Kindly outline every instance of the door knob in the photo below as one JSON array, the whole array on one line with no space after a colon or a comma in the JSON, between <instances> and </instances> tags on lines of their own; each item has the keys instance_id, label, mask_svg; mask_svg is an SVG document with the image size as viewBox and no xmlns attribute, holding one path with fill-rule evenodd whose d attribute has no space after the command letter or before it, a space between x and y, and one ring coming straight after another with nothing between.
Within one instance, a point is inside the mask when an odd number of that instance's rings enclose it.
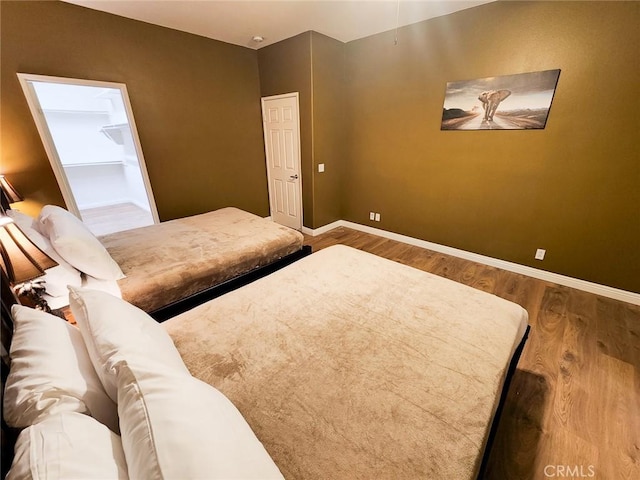
<instances>
[{"instance_id":1,"label":"door knob","mask_svg":"<svg viewBox=\"0 0 640 480\"><path fill-rule=\"evenodd\" d=\"M292 175L291 174L289 178L293 180L298 179L298 175L296 174Z\"/></svg>"}]
</instances>

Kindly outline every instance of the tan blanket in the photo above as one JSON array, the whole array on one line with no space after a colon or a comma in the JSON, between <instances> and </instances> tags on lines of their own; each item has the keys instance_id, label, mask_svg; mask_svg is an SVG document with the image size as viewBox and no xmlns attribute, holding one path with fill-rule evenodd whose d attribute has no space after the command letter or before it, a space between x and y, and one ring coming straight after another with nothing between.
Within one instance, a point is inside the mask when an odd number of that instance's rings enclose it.
<instances>
[{"instance_id":1,"label":"tan blanket","mask_svg":"<svg viewBox=\"0 0 640 480\"><path fill-rule=\"evenodd\" d=\"M238 407L287 479L475 479L510 359L525 330L528 315L522 307L484 292L347 247L335 246L317 252L284 269L163 323L193 375L220 389Z\"/></svg>"},{"instance_id":2,"label":"tan blanket","mask_svg":"<svg viewBox=\"0 0 640 480\"><path fill-rule=\"evenodd\" d=\"M254 269L268 264L300 249L304 240L301 233L236 208L229 207L203 214L169 221L159 224L103 236L100 240L127 277L118 281L123 299L149 312Z\"/></svg>"}]
</instances>

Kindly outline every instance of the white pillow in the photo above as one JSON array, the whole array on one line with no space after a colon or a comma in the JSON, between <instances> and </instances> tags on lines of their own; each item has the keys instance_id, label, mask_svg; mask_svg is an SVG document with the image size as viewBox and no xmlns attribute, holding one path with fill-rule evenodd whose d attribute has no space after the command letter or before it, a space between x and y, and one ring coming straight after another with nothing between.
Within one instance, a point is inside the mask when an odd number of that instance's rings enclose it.
<instances>
[{"instance_id":1,"label":"white pillow","mask_svg":"<svg viewBox=\"0 0 640 480\"><path fill-rule=\"evenodd\" d=\"M62 412L75 412L91 415L114 431L119 431L116 405L107 395L96 373L79 330L58 317L20 305L14 305L11 310L14 321L14 331L10 350L11 366L5 387L4 400L4 416L8 425L15 427L26 427L41 421L52 415Z\"/></svg>"},{"instance_id":2,"label":"white pillow","mask_svg":"<svg viewBox=\"0 0 640 480\"><path fill-rule=\"evenodd\" d=\"M6 215L13 219L15 223L19 226L19 228L23 230L26 228L34 228L35 219L29 215L25 214L19 210L11 209L5 211Z\"/></svg>"},{"instance_id":3,"label":"white pillow","mask_svg":"<svg viewBox=\"0 0 640 480\"><path fill-rule=\"evenodd\" d=\"M144 312L122 300L100 291L70 288L71 308L85 340L90 356L107 392L116 395L124 448L131 478L202 478L211 479L220 478L257 479L283 478L278 469L235 407L217 390L191 376L165 329Z\"/></svg>"},{"instance_id":4,"label":"white pillow","mask_svg":"<svg viewBox=\"0 0 640 480\"><path fill-rule=\"evenodd\" d=\"M168 333L158 323L142 310L105 292L95 290L70 288L70 306L96 371L107 393L113 401L117 401L117 383L115 366L124 360L143 364L150 362L163 366L165 370L184 375L190 374Z\"/></svg>"},{"instance_id":5,"label":"white pillow","mask_svg":"<svg viewBox=\"0 0 640 480\"><path fill-rule=\"evenodd\" d=\"M151 362L147 365L133 365L124 360L116 366L118 381L118 407L123 445L131 478L166 479L188 478L193 479L283 479L282 474L235 406L219 391L207 384L190 376L165 371L162 366Z\"/></svg>"},{"instance_id":6,"label":"white pillow","mask_svg":"<svg viewBox=\"0 0 640 480\"><path fill-rule=\"evenodd\" d=\"M38 230L48 237L55 250L68 262L80 271L97 278L109 280L116 280L125 277L118 265L111 257L108 252L100 242L79 219L69 212L57 206L47 205L42 210L38 218Z\"/></svg>"},{"instance_id":7,"label":"white pillow","mask_svg":"<svg viewBox=\"0 0 640 480\"><path fill-rule=\"evenodd\" d=\"M47 269L44 276L42 277L45 281L46 290L47 294L53 297L64 297L65 301L61 305L68 305L68 285L75 286L81 286L81 273L67 262L56 252L48 239L46 238L35 229L35 219L16 210L8 210L6 215L10 216L27 237L39 248L59 264L57 266Z\"/></svg>"},{"instance_id":8,"label":"white pillow","mask_svg":"<svg viewBox=\"0 0 640 480\"><path fill-rule=\"evenodd\" d=\"M53 249L43 250L59 265L46 270L43 278L45 282L46 293L54 297L63 297L65 301L64 305L68 305L68 286L80 286L82 281L81 276L81 272L77 270L56 254Z\"/></svg>"},{"instance_id":9,"label":"white pillow","mask_svg":"<svg viewBox=\"0 0 640 480\"><path fill-rule=\"evenodd\" d=\"M46 292L53 297L64 297L66 302L65 305L68 305L68 286L80 286L82 282L80 271L76 269L62 258L54 249L48 239L44 237L34 229L23 229L23 231L30 240L51 258L59 264L56 266L45 270L45 275L42 277L45 281Z\"/></svg>"},{"instance_id":10,"label":"white pillow","mask_svg":"<svg viewBox=\"0 0 640 480\"><path fill-rule=\"evenodd\" d=\"M83 274L82 277L82 287L84 288L103 291L119 298L122 298L122 293L117 281L115 280L108 280L98 279L89 275ZM68 295L68 289L67 292Z\"/></svg>"},{"instance_id":11,"label":"white pillow","mask_svg":"<svg viewBox=\"0 0 640 480\"><path fill-rule=\"evenodd\" d=\"M40 479L128 479L127 467L120 437L91 417L77 413L66 412L49 417L42 422L23 430L18 437L15 449L15 456L6 480Z\"/></svg>"}]
</instances>

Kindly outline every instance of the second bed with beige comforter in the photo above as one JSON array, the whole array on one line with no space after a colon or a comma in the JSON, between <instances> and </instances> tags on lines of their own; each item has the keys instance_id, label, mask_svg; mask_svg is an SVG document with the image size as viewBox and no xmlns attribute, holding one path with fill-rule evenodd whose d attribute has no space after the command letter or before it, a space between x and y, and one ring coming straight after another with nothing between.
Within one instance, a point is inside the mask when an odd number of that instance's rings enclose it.
<instances>
[{"instance_id":1,"label":"second bed with beige comforter","mask_svg":"<svg viewBox=\"0 0 640 480\"><path fill-rule=\"evenodd\" d=\"M343 246L334 246L309 256L284 269L163 323L192 374L219 389L236 405L287 479L473 479L478 472L510 360L525 333L528 313L518 305L443 278Z\"/></svg>"},{"instance_id":2,"label":"second bed with beige comforter","mask_svg":"<svg viewBox=\"0 0 640 480\"><path fill-rule=\"evenodd\" d=\"M257 268L262 267L300 250L304 241L301 233L239 209L228 207L206 213L164 222L159 224L116 233L100 237L101 242L122 270L126 277L117 281L122 298L146 311L151 312Z\"/></svg>"}]
</instances>

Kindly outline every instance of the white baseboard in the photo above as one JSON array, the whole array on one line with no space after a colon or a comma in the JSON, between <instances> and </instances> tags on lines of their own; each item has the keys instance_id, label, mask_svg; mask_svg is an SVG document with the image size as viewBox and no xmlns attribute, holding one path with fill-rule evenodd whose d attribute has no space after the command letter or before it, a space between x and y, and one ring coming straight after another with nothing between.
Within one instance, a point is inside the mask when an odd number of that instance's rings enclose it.
<instances>
[{"instance_id":1,"label":"white baseboard","mask_svg":"<svg viewBox=\"0 0 640 480\"><path fill-rule=\"evenodd\" d=\"M350 222L348 222L343 220L339 220L323 226L316 229L311 229L307 227L303 226L302 229L302 233L312 236L317 236L321 234L325 233L335 228L342 226L349 226ZM349 228L354 228L353 226Z\"/></svg>"},{"instance_id":2,"label":"white baseboard","mask_svg":"<svg viewBox=\"0 0 640 480\"><path fill-rule=\"evenodd\" d=\"M144 201L139 201L134 199L130 199L129 202L133 204L143 210L144 210L150 214L152 214L151 212L150 205L147 203L142 202Z\"/></svg>"},{"instance_id":3,"label":"white baseboard","mask_svg":"<svg viewBox=\"0 0 640 480\"><path fill-rule=\"evenodd\" d=\"M376 228L343 220L339 220L317 229L302 228L303 233L312 236L316 236L341 226L364 232L438 252L476 262L550 282L562 285L640 306L640 294L619 289L547 271L462 250Z\"/></svg>"},{"instance_id":4,"label":"white baseboard","mask_svg":"<svg viewBox=\"0 0 640 480\"><path fill-rule=\"evenodd\" d=\"M118 199L112 200L107 200L100 202L96 202L86 203L81 205L77 205L79 210L84 210L88 209L114 206L121 205L125 203L131 203L140 208L150 213L149 205L147 203L146 205L134 199L128 198L122 198Z\"/></svg>"},{"instance_id":5,"label":"white baseboard","mask_svg":"<svg viewBox=\"0 0 640 480\"><path fill-rule=\"evenodd\" d=\"M119 199L115 200L106 200L101 202L97 202L85 203L81 205L79 204L77 205L79 210L84 210L88 209L97 208L108 207L122 204L123 202L128 200Z\"/></svg>"}]
</instances>

